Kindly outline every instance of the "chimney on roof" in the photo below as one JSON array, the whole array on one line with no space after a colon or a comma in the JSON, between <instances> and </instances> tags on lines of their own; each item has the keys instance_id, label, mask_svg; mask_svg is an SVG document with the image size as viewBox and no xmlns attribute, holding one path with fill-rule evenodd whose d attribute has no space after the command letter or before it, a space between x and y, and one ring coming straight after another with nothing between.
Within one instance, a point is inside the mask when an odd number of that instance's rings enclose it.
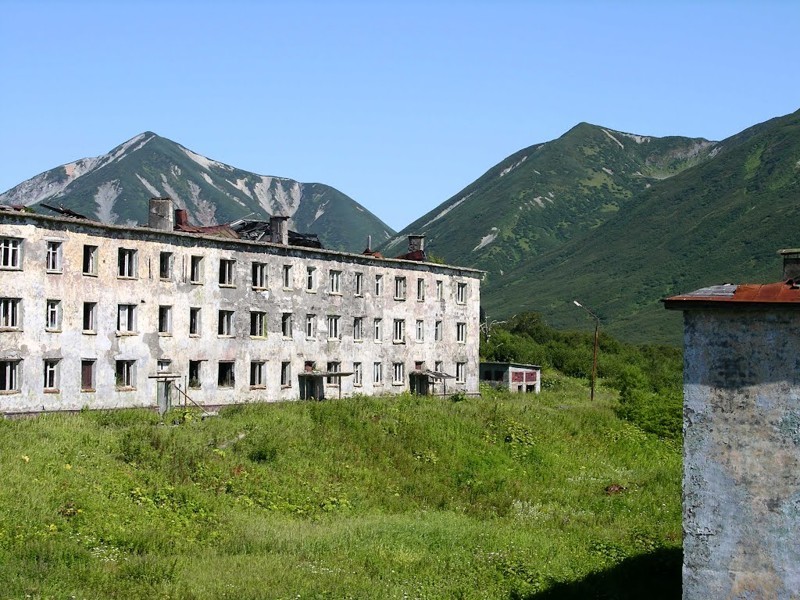
<instances>
[{"instance_id":1,"label":"chimney on roof","mask_svg":"<svg viewBox=\"0 0 800 600\"><path fill-rule=\"evenodd\" d=\"M173 231L174 227L174 221L172 205L172 200L168 197L162 198L151 198L149 202L149 211L148 226L152 229L167 231Z\"/></svg>"},{"instance_id":2,"label":"chimney on roof","mask_svg":"<svg viewBox=\"0 0 800 600\"><path fill-rule=\"evenodd\" d=\"M424 252L424 247L425 235L415 235L411 234L413 235L408 235L408 252L411 253L419 251L420 252Z\"/></svg>"},{"instance_id":3,"label":"chimney on roof","mask_svg":"<svg viewBox=\"0 0 800 600\"><path fill-rule=\"evenodd\" d=\"M784 249L779 251L779 254L783 256L783 273L782 280L786 281L790 279L797 281L800 280L800 249L794 248L796 249Z\"/></svg>"},{"instance_id":4,"label":"chimney on roof","mask_svg":"<svg viewBox=\"0 0 800 600\"><path fill-rule=\"evenodd\" d=\"M270 241L275 244L288 245L288 223L289 217L283 216L270 216L270 228L271 236Z\"/></svg>"},{"instance_id":5,"label":"chimney on roof","mask_svg":"<svg viewBox=\"0 0 800 600\"><path fill-rule=\"evenodd\" d=\"M175 217L175 227L179 229L189 224L188 218L188 214L186 209L177 209L174 211Z\"/></svg>"}]
</instances>

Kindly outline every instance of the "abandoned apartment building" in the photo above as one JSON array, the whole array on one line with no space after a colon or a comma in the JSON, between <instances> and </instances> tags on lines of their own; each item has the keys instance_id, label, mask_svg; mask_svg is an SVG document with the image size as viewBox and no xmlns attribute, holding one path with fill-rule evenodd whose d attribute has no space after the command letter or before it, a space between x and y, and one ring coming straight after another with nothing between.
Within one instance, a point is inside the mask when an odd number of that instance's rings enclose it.
<instances>
[{"instance_id":1,"label":"abandoned apartment building","mask_svg":"<svg viewBox=\"0 0 800 600\"><path fill-rule=\"evenodd\" d=\"M423 237L409 236L409 253L392 260L370 250L357 254L322 249L314 236L290 233L286 217L272 217L269 223L250 221L212 227L191 227L184 210L174 210L170 199L152 199L148 227L129 227L96 223L68 211L56 217L0 207L0 412L5 414L90 408L164 407L187 399L204 406L366 394L478 392L480 271L426 262Z\"/></svg>"}]
</instances>

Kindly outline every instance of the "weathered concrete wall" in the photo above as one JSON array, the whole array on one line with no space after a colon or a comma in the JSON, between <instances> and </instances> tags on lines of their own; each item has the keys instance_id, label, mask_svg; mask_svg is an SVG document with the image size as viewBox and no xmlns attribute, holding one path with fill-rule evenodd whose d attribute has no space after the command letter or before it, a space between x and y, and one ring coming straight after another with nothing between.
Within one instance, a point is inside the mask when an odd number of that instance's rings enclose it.
<instances>
[{"instance_id":1,"label":"weathered concrete wall","mask_svg":"<svg viewBox=\"0 0 800 600\"><path fill-rule=\"evenodd\" d=\"M155 405L157 362L169 359L182 387L186 388L189 361L202 361L200 387L188 392L199 403L217 405L238 402L286 400L299 398L299 376L307 360L315 362L317 370L325 371L328 362L339 362L343 371L351 371L355 362L362 364L363 382L357 386L351 377L342 378L341 395L397 393L409 389L409 375L418 360L431 370L439 360L446 371L455 375L457 362L466 364L464 382L448 381L448 391L478 392L480 272L437 265L270 244L260 244L143 229L99 226L68 219L0 213L0 238L22 238L22 269L0 269L0 298L21 298L21 322L19 328L0 330L0 360L21 359L19 390L0 392L0 411L6 412ZM135 360L135 384L128 389L118 388L115 375L116 360ZM133 278L118 277L118 248L136 250L137 272ZM136 305L136 325L133 334L117 331L118 304ZM48 358L60 359L58 390L44 392L44 360ZM58 272L45 272L47 240L62 243L62 269ZM47 299L59 299L62 309L61 326L54 332L45 329ZM81 360L96 360L95 391L81 391ZM235 387L217 385L218 361L235 361ZM250 311L267 312L267 337L250 337ZM265 289L252 289L251 272L253 262L267 263L268 282ZM98 246L96 276L81 272L85 245ZM83 302L97 302L96 331L83 332ZM221 259L234 260L234 285L219 285L219 267ZM218 335L218 310L234 310L232 335ZM250 386L250 362L265 361L266 379L263 386ZM159 306L172 306L171 333L158 333ZM159 277L159 253L172 252L173 270L168 279ZM189 336L189 314L192 307L201 309L201 330L197 336ZM202 280L196 283L190 281L191 256L202 256ZM394 299L394 277L406 277L406 299ZM339 336L328 340L327 316L339 315ZM405 341L393 341L393 319L405 320ZM292 336L282 336L281 313L293 313ZM291 362L291 385L281 386L281 363ZM341 271L339 293L329 291L329 272ZM307 314L316 315L316 334L310 339L305 334ZM308 266L316 267L316 289L305 289ZM404 364L403 383L392 382L393 363ZM373 366L377 361L383 365L383 383L373 384ZM363 317L363 340L354 339L354 317ZM374 340L373 325L376 318L382 319L382 340ZM283 266L291 266L291 285L283 287ZM465 341L457 341L457 322L466 324ZM326 384L326 397L339 396L339 386ZM423 321L424 339L416 340L416 320ZM363 294L355 295L356 273L362 276ZM442 322L442 341L434 339L435 322ZM464 302L456 299L458 284L466 284ZM417 299L417 279L423 279L424 299ZM376 295L375 277L383 276L382 293ZM437 300L437 281L442 281L442 298Z\"/></svg>"},{"instance_id":2,"label":"weathered concrete wall","mask_svg":"<svg viewBox=\"0 0 800 600\"><path fill-rule=\"evenodd\" d=\"M777 308L768 310L686 310L685 317L684 479L683 484L684 541L683 598L688 599L740 599L797 598L800 591L800 387L800 311Z\"/></svg>"}]
</instances>

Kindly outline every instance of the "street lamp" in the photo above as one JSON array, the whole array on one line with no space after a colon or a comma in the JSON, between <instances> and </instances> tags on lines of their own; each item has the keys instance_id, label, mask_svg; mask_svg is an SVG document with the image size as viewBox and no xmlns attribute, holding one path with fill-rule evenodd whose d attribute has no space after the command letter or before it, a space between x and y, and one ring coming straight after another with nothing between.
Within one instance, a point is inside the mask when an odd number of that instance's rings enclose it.
<instances>
[{"instance_id":1,"label":"street lamp","mask_svg":"<svg viewBox=\"0 0 800 600\"><path fill-rule=\"evenodd\" d=\"M597 368L598 341L599 331L599 319L593 312L576 300L572 300L574 304L585 311L594 319L595 323L594 345L593 354L593 363L591 379L591 393L590 398L592 402L594 401L595 389L595 384Z\"/></svg>"}]
</instances>

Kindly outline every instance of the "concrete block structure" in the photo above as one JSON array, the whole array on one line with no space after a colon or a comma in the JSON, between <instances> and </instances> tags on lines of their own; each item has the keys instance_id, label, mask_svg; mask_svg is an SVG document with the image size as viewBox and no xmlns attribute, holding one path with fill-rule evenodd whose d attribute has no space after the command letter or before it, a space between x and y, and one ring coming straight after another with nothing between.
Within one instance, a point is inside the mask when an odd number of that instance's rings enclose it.
<instances>
[{"instance_id":1,"label":"concrete block structure","mask_svg":"<svg viewBox=\"0 0 800 600\"><path fill-rule=\"evenodd\" d=\"M788 260L783 282L764 285L720 285L665 299L666 308L684 311L684 432L683 517L684 539L683 591L684 599L796 598L800 587L800 390L800 279L790 271L792 261ZM784 254L792 259L792 250Z\"/></svg>"},{"instance_id":2,"label":"concrete block structure","mask_svg":"<svg viewBox=\"0 0 800 600\"><path fill-rule=\"evenodd\" d=\"M539 393L541 389L541 367L536 365L504 362L480 362L480 369L481 381L497 387L501 387L515 393Z\"/></svg>"},{"instance_id":3,"label":"concrete block structure","mask_svg":"<svg viewBox=\"0 0 800 600\"><path fill-rule=\"evenodd\" d=\"M342 253L311 246L303 236L288 231L288 220L274 217L264 240L252 226L245 240L230 226L203 228L189 226L182 211L174 211L169 198L151 201L149 227L111 226L72 216L46 216L0 207L0 411L6 414L89 408L150 407L187 400L209 407L237 403L395 393L410 390L412 372L418 389L420 374L432 374L423 389L430 393L443 393L442 376L452 376L447 390L477 394L481 271L425 262L423 240L414 238L413 259L386 259L371 251L364 254Z\"/></svg>"}]
</instances>

